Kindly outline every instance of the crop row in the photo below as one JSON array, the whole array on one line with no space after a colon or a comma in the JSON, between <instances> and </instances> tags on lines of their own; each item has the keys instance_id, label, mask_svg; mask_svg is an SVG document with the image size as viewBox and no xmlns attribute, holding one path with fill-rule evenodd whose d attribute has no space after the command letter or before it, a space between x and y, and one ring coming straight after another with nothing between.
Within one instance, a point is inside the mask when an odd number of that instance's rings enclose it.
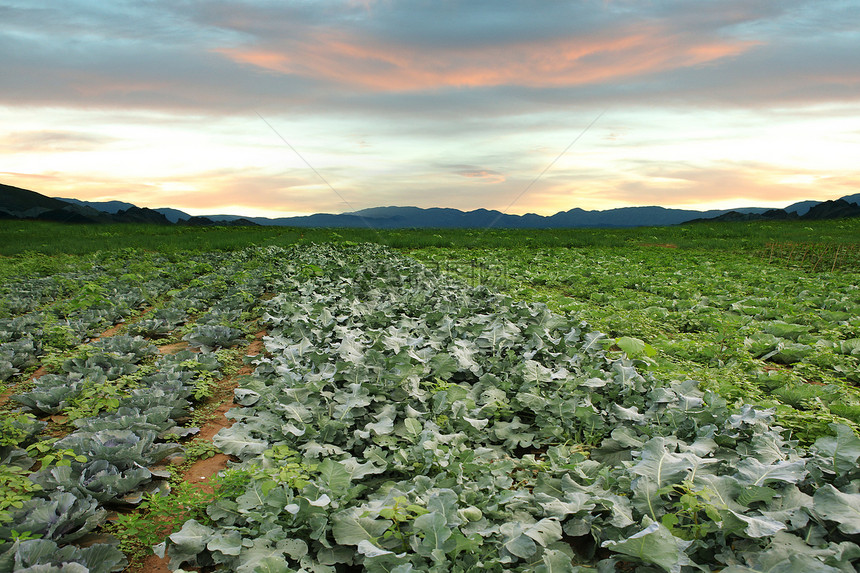
<instances>
[{"instance_id":1,"label":"crop row","mask_svg":"<svg viewBox=\"0 0 860 573\"><path fill-rule=\"evenodd\" d=\"M695 378L730 400L778 407L778 419L808 443L828 431L829 422L860 424L860 397L855 390L860 381L860 296L857 272L816 273L764 263L743 253L683 250L654 247L617 249L561 249L481 250L431 249L412 253L429 265L483 282L519 298L544 301L555 310L584 320L611 337L637 337L653 348L649 368L661 376L679 379Z\"/></svg>"},{"instance_id":2,"label":"crop row","mask_svg":"<svg viewBox=\"0 0 860 573\"><path fill-rule=\"evenodd\" d=\"M127 334L106 337L83 344L71 342L65 351L51 345L38 327L6 343L14 345L27 337L35 347L49 351L40 355L49 371L11 396L11 403L24 406L3 422L4 441L0 450L0 476L4 491L0 508L0 570L75 570L73 563L93 571L115 571L124 568L125 556L111 544L100 543L79 547L104 523L108 509L127 511L148 496L167 494L166 472L155 467L167 456L182 451L175 438L193 435L193 404L208 395L210 385L222 366L214 349L242 343L246 334L241 327L266 287L266 272L249 272L259 264L278 265L261 254L207 255L206 262L184 263L151 258L143 269L154 280L136 287L148 291L147 299L158 303L145 317L125 327ZM55 293L26 306L27 313L5 319L8 323L57 324L57 309L70 307L62 290L41 289ZM116 279L107 268L93 266L77 278L80 283L101 285L99 292L104 293L127 279ZM151 341L173 336L175 332L184 333L183 339L200 352L185 350L161 356ZM40 434L47 424L33 415L67 424L51 431L61 439L48 441ZM101 316L75 336L87 336L95 326L104 329L106 317L122 318L115 313ZM61 279L47 276L41 284L57 284ZM67 315L62 325L68 327L76 318ZM125 304L122 295L115 307Z\"/></svg>"},{"instance_id":3,"label":"crop row","mask_svg":"<svg viewBox=\"0 0 860 573\"><path fill-rule=\"evenodd\" d=\"M173 566L219 567L231 571L572 571L597 570L682 571L851 570L859 560L856 481L860 442L847 426L833 426L838 435L820 439L808 450L800 449L773 424L771 411L732 407L716 394L698 389L695 382L662 381L612 345L614 341L575 320L552 313L544 305L519 303L481 287L471 288L382 249L364 247L304 247L284 251L285 275L273 278L274 297L266 303L267 352L253 375L236 392L235 424L216 436L217 447L239 459L224 475L231 488L207 508L206 518L189 521L163 545Z\"/></svg>"}]
</instances>

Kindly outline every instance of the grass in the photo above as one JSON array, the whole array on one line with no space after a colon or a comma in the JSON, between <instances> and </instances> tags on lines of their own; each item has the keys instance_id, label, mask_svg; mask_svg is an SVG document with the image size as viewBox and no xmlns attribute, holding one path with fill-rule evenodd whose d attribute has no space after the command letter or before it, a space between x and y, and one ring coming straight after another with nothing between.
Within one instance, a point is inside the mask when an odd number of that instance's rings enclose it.
<instances>
[{"instance_id":1,"label":"grass","mask_svg":"<svg viewBox=\"0 0 860 573\"><path fill-rule=\"evenodd\" d=\"M0 229L0 257L24 256L52 266L59 262L45 260L44 254L62 260L62 255L82 255L102 251L133 249L171 253L233 250L251 245L272 245L283 246L306 242L367 242L382 243L397 249L444 247L451 248L472 248L625 247L647 245L695 249L740 251L765 250L772 243L797 243L839 245L855 243L860 231L860 218L823 221L790 221L734 223L704 223L677 226L612 229L465 229L428 229L374 230L365 228L347 229L306 229L287 227L196 227L145 225L75 225L46 222L4 222Z\"/></svg>"}]
</instances>

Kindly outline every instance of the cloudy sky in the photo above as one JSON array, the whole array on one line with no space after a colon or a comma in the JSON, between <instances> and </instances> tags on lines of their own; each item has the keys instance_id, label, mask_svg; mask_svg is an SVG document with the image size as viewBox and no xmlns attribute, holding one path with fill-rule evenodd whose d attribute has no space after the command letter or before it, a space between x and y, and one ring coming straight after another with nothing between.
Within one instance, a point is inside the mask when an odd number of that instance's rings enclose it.
<instances>
[{"instance_id":1,"label":"cloudy sky","mask_svg":"<svg viewBox=\"0 0 860 573\"><path fill-rule=\"evenodd\" d=\"M383 205L497 209L516 214L645 205L700 208L786 205L802 199L834 199L860 190L860 0L654 0L648 1L362 0L222 0L204 1L0 0L0 182L54 196L93 200L118 199L149 207L173 206L194 214L272 215L349 211Z\"/></svg>"}]
</instances>

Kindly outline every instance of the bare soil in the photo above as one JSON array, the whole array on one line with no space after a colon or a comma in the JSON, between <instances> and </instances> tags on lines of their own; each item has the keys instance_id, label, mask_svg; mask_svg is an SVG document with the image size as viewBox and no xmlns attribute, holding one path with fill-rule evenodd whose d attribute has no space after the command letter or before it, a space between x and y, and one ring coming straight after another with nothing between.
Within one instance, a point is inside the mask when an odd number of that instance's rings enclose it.
<instances>
[{"instance_id":1,"label":"bare soil","mask_svg":"<svg viewBox=\"0 0 860 573\"><path fill-rule=\"evenodd\" d=\"M190 349L187 341L182 341L174 343L164 345L157 347L160 354L164 355L177 353L182 350L189 349L196 352L199 352L199 349Z\"/></svg>"}]
</instances>

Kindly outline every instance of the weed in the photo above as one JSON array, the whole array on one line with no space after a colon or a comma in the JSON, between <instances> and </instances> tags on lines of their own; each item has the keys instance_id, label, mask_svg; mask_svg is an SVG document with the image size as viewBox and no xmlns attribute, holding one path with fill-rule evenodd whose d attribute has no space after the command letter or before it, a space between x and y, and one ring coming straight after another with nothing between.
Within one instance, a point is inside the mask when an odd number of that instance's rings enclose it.
<instances>
[{"instance_id":1,"label":"weed","mask_svg":"<svg viewBox=\"0 0 860 573\"><path fill-rule=\"evenodd\" d=\"M207 493L187 483L179 483L167 494L156 494L147 496L136 511L118 515L118 518L105 529L119 540L121 549L130 556L143 556L152 553L152 546L161 542L169 535L179 530L184 522L189 519L195 519L202 523L210 522L204 508L214 500L214 494Z\"/></svg>"},{"instance_id":2,"label":"weed","mask_svg":"<svg viewBox=\"0 0 860 573\"><path fill-rule=\"evenodd\" d=\"M35 418L32 414L20 413L9 413L0 417L0 447L5 446L18 446L32 434L29 428Z\"/></svg>"},{"instance_id":3,"label":"weed","mask_svg":"<svg viewBox=\"0 0 860 573\"><path fill-rule=\"evenodd\" d=\"M717 506L712 503L713 492L706 488L697 488L689 479L679 484L673 484L661 489L657 493L663 495L669 495L677 500L670 506L676 511L664 514L661 522L677 537L687 540L701 539L711 533L719 530L722 519Z\"/></svg>"},{"instance_id":4,"label":"weed","mask_svg":"<svg viewBox=\"0 0 860 573\"><path fill-rule=\"evenodd\" d=\"M0 524L6 524L12 520L11 512L22 507L24 502L32 498L33 494L41 490L41 486L31 481L27 476L28 471L17 466L0 464Z\"/></svg>"},{"instance_id":5,"label":"weed","mask_svg":"<svg viewBox=\"0 0 860 573\"><path fill-rule=\"evenodd\" d=\"M285 445L276 445L262 453L267 467L265 473L281 483L285 483L294 489L300 491L309 483L311 467L305 465L301 460L301 455L296 451Z\"/></svg>"},{"instance_id":6,"label":"weed","mask_svg":"<svg viewBox=\"0 0 860 573\"><path fill-rule=\"evenodd\" d=\"M72 461L83 463L87 461L86 456L76 454L73 449L61 449L55 447L56 439L52 438L46 440L42 440L30 445L27 449L27 453L41 463L41 467L44 468L51 466L70 466Z\"/></svg>"},{"instance_id":7,"label":"weed","mask_svg":"<svg viewBox=\"0 0 860 573\"><path fill-rule=\"evenodd\" d=\"M428 513L427 509L421 506L409 503L408 499L401 496L394 497L394 504L379 511L379 516L383 518L391 521L391 525L384 533L381 539L385 540L391 538L397 539L401 545L400 550L405 551L409 550L408 538L413 534L404 530L403 526L412 521L419 516Z\"/></svg>"}]
</instances>

